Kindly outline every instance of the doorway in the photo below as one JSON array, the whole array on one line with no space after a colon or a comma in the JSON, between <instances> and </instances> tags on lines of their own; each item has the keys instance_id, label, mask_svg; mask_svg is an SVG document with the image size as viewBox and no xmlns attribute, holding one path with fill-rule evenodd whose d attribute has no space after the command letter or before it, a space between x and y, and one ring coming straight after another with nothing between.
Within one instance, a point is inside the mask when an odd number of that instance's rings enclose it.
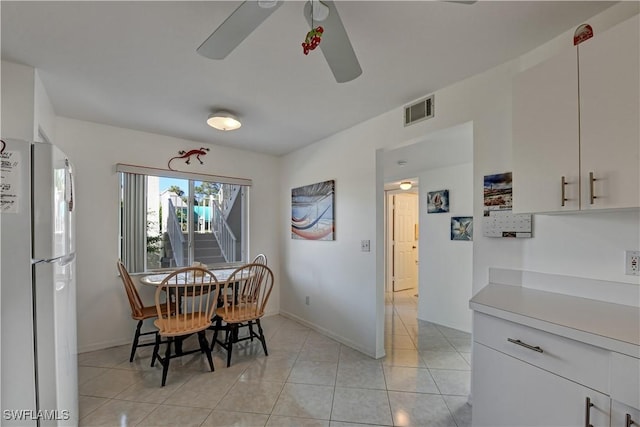
<instances>
[{"instance_id":1,"label":"doorway","mask_svg":"<svg viewBox=\"0 0 640 427\"><path fill-rule=\"evenodd\" d=\"M379 149L376 153L377 211L380 215L377 224L377 234L379 257L376 264L377 288L377 341L380 355L384 353L385 324L385 305L391 297L403 295L402 291L394 293L389 256L391 252L387 238L389 210L388 196L391 192L402 193L398 188L400 183L410 177L421 185L418 192L419 230L415 229L419 242L418 284L416 290L404 292L421 295L417 301L417 320L427 321L463 331L469 331L471 327L471 314L467 303L471 296L473 267L473 242L452 241L450 237L451 218L457 216L474 216L473 123L468 122L453 127L436 131L415 140L407 141L394 147ZM449 212L429 214L428 193L447 189L450 199Z\"/></svg>"},{"instance_id":2,"label":"doorway","mask_svg":"<svg viewBox=\"0 0 640 427\"><path fill-rule=\"evenodd\" d=\"M387 210L386 238L387 270L387 291L396 292L418 288L418 271L419 255L418 240L419 228L418 195L415 189L411 192L392 190L387 192L386 200Z\"/></svg>"}]
</instances>

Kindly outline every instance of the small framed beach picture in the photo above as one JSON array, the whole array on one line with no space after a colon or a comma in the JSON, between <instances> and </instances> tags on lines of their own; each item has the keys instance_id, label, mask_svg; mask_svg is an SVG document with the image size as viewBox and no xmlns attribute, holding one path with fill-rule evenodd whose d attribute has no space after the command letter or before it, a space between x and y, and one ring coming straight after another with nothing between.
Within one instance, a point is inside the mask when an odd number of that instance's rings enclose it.
<instances>
[{"instance_id":1,"label":"small framed beach picture","mask_svg":"<svg viewBox=\"0 0 640 427\"><path fill-rule=\"evenodd\" d=\"M451 240L471 241L473 236L473 217L451 217Z\"/></svg>"},{"instance_id":2,"label":"small framed beach picture","mask_svg":"<svg viewBox=\"0 0 640 427\"><path fill-rule=\"evenodd\" d=\"M439 191L428 192L427 203L427 213L440 213L449 212L449 190L437 190Z\"/></svg>"}]
</instances>

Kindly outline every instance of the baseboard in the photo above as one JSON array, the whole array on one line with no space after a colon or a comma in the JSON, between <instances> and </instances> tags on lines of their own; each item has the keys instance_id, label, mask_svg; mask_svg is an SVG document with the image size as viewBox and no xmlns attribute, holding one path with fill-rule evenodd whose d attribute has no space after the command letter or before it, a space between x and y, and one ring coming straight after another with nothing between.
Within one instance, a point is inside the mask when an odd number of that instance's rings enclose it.
<instances>
[{"instance_id":1,"label":"baseboard","mask_svg":"<svg viewBox=\"0 0 640 427\"><path fill-rule=\"evenodd\" d=\"M267 311L264 313L264 317L266 317L278 315L280 314L280 311L278 310L269 310L271 311Z\"/></svg>"},{"instance_id":2,"label":"baseboard","mask_svg":"<svg viewBox=\"0 0 640 427\"><path fill-rule=\"evenodd\" d=\"M122 339L106 341L80 346L78 348L78 354L83 353L95 351L128 344L131 345L133 336L132 336L127 339ZM142 338L140 341L142 342Z\"/></svg>"},{"instance_id":3,"label":"baseboard","mask_svg":"<svg viewBox=\"0 0 640 427\"><path fill-rule=\"evenodd\" d=\"M330 338L364 354L372 358L376 358L374 354L370 350L366 349L360 345L346 338L306 320L292 313L280 310L279 314L285 317L295 321L304 325Z\"/></svg>"}]
</instances>

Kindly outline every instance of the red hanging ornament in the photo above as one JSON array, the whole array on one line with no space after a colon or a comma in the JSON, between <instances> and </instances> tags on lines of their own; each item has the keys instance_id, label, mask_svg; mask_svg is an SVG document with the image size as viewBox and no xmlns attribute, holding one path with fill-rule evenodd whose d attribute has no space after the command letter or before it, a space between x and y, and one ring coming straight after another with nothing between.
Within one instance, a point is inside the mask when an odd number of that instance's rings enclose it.
<instances>
[{"instance_id":1,"label":"red hanging ornament","mask_svg":"<svg viewBox=\"0 0 640 427\"><path fill-rule=\"evenodd\" d=\"M307 34L305 40L302 44L303 52L306 56L310 50L313 50L320 44L322 35L324 31L323 26L319 26L311 29Z\"/></svg>"},{"instance_id":2,"label":"red hanging ornament","mask_svg":"<svg viewBox=\"0 0 640 427\"><path fill-rule=\"evenodd\" d=\"M577 45L593 37L594 33L592 27L588 24L582 24L575 30L574 37L574 45L578 46Z\"/></svg>"}]
</instances>

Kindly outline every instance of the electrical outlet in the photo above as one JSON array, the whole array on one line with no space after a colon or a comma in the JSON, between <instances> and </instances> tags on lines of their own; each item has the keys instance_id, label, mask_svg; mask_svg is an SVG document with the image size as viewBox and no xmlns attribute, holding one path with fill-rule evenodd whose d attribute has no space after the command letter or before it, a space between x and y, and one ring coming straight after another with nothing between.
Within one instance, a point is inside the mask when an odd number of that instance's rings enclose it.
<instances>
[{"instance_id":1,"label":"electrical outlet","mask_svg":"<svg viewBox=\"0 0 640 427\"><path fill-rule=\"evenodd\" d=\"M640 251L625 251L625 275L633 275L640 276Z\"/></svg>"},{"instance_id":2,"label":"electrical outlet","mask_svg":"<svg viewBox=\"0 0 640 427\"><path fill-rule=\"evenodd\" d=\"M310 305L310 298L311 297L307 296L305 298L305 303L306 305Z\"/></svg>"},{"instance_id":3,"label":"electrical outlet","mask_svg":"<svg viewBox=\"0 0 640 427\"><path fill-rule=\"evenodd\" d=\"M362 240L361 243L361 251L364 252L370 252L370 240Z\"/></svg>"}]
</instances>

